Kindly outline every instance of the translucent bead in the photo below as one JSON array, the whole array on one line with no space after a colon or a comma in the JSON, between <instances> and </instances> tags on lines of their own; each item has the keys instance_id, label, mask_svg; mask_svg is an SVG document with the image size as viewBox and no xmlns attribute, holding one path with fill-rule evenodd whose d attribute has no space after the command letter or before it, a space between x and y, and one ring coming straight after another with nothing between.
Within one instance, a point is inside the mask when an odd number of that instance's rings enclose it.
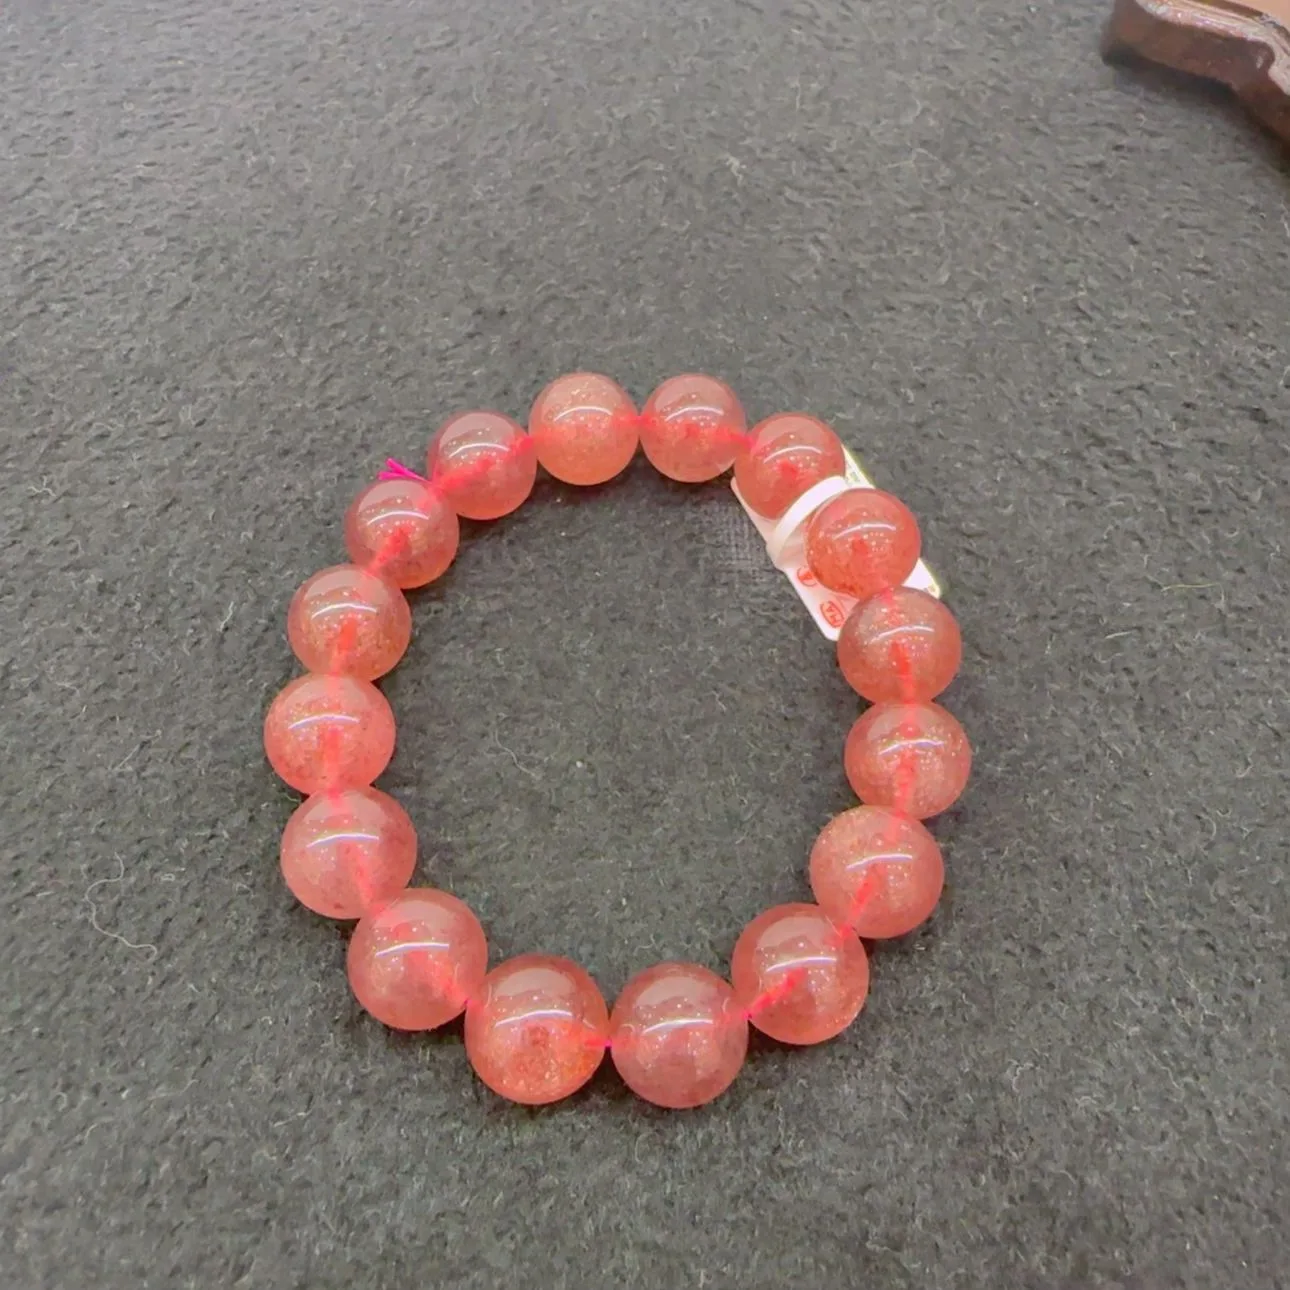
<instances>
[{"instance_id":1,"label":"translucent bead","mask_svg":"<svg viewBox=\"0 0 1290 1290\"><path fill-rule=\"evenodd\" d=\"M530 412L528 428L540 464L555 478L574 485L597 485L615 477L630 463L638 444L637 412L627 393L607 376L580 372L561 376L547 386L536 399Z\"/></svg>"},{"instance_id":2,"label":"translucent bead","mask_svg":"<svg viewBox=\"0 0 1290 1290\"><path fill-rule=\"evenodd\" d=\"M857 604L844 623L837 645L838 662L845 678L858 693L873 702L893 701L926 702L945 690L957 672L962 656L961 634L953 615L938 599L921 590L897 585L886 589Z\"/></svg>"},{"instance_id":3,"label":"translucent bead","mask_svg":"<svg viewBox=\"0 0 1290 1290\"><path fill-rule=\"evenodd\" d=\"M746 434L746 418L734 391L717 379L696 373L671 377L654 390L641 412L640 440L647 459L665 476L683 482L700 482L713 479L731 467Z\"/></svg>"},{"instance_id":4,"label":"translucent bead","mask_svg":"<svg viewBox=\"0 0 1290 1290\"><path fill-rule=\"evenodd\" d=\"M354 920L407 887L416 865L417 838L409 816L395 799L371 787L355 787L320 793L306 799L291 816L281 840L280 863L287 886L302 904L325 917Z\"/></svg>"},{"instance_id":5,"label":"translucent bead","mask_svg":"<svg viewBox=\"0 0 1290 1290\"><path fill-rule=\"evenodd\" d=\"M919 557L921 538L915 517L897 498L880 490L857 488L841 494L818 508L807 525L805 545L808 566L824 586L862 600L885 588L902 584L914 569Z\"/></svg>"},{"instance_id":6,"label":"translucent bead","mask_svg":"<svg viewBox=\"0 0 1290 1290\"><path fill-rule=\"evenodd\" d=\"M459 899L433 888L409 888L362 918L356 926L347 952L347 970L352 991L362 1007L383 1024L396 1029L413 1031L433 1029L460 1015L484 979L487 966L487 947L483 930L472 911Z\"/></svg>"},{"instance_id":7,"label":"translucent bead","mask_svg":"<svg viewBox=\"0 0 1290 1290\"><path fill-rule=\"evenodd\" d=\"M869 971L865 950L853 931L836 926L817 905L798 903L773 907L749 923L737 941L730 964L735 996L758 1030L782 1042L802 1045L820 1042L839 1034L858 1014L868 993Z\"/></svg>"},{"instance_id":8,"label":"translucent bead","mask_svg":"<svg viewBox=\"0 0 1290 1290\"><path fill-rule=\"evenodd\" d=\"M608 1009L596 984L581 967L565 958L529 953L509 960L489 972L467 1008L465 1032L466 1052L477 1074L494 1092L514 1102L542 1105L566 1097L588 1081L602 1062L608 1039Z\"/></svg>"},{"instance_id":9,"label":"translucent bead","mask_svg":"<svg viewBox=\"0 0 1290 1290\"><path fill-rule=\"evenodd\" d=\"M460 516L478 520L493 520L514 511L529 497L535 483L537 462L532 440L518 424L500 413L484 410L461 413L448 420L433 437L427 455L428 476Z\"/></svg>"},{"instance_id":10,"label":"translucent bead","mask_svg":"<svg viewBox=\"0 0 1290 1290\"><path fill-rule=\"evenodd\" d=\"M344 521L346 547L355 564L369 569L400 588L413 588L426 585L444 574L455 557L459 543L459 522L455 511L438 491L425 482L407 477L379 481L364 489L351 504Z\"/></svg>"},{"instance_id":11,"label":"translucent bead","mask_svg":"<svg viewBox=\"0 0 1290 1290\"><path fill-rule=\"evenodd\" d=\"M272 701L264 723L264 748L274 770L288 785L307 795L330 789L371 784L385 769L394 753L395 725L393 714L384 696L369 682L342 675L307 674L292 681Z\"/></svg>"},{"instance_id":12,"label":"translucent bead","mask_svg":"<svg viewBox=\"0 0 1290 1290\"><path fill-rule=\"evenodd\" d=\"M811 852L809 867L811 888L820 907L835 923L851 927L861 938L882 939L903 936L929 918L940 897L945 877L941 852L934 838L921 823L902 813L884 807L862 806L838 814L820 833Z\"/></svg>"},{"instance_id":13,"label":"translucent bead","mask_svg":"<svg viewBox=\"0 0 1290 1290\"><path fill-rule=\"evenodd\" d=\"M769 518L779 518L806 491L824 479L844 474L845 468L843 446L834 431L822 421L802 413L781 413L764 420L752 430L735 463L735 482L744 500L760 514Z\"/></svg>"},{"instance_id":14,"label":"translucent bead","mask_svg":"<svg viewBox=\"0 0 1290 1290\"><path fill-rule=\"evenodd\" d=\"M918 819L924 819L945 810L961 795L970 774L971 750L962 728L952 715L935 703L908 704L886 703L873 705L853 726L845 744L844 761L847 777L858 797L866 804L893 807Z\"/></svg>"},{"instance_id":15,"label":"translucent bead","mask_svg":"<svg viewBox=\"0 0 1290 1290\"><path fill-rule=\"evenodd\" d=\"M641 972L627 983L615 1004L609 1021L612 1060L626 1084L644 1100L673 1109L694 1107L714 1099L732 1083L744 1061L748 1042L748 1026L736 1003L730 985L710 971L696 964L667 962Z\"/></svg>"},{"instance_id":16,"label":"translucent bead","mask_svg":"<svg viewBox=\"0 0 1290 1290\"><path fill-rule=\"evenodd\" d=\"M396 586L355 565L347 564L324 569L304 582L292 597L287 618L288 640L296 656L311 673L336 672L371 681L391 670L406 651L411 639L411 613L406 599Z\"/></svg>"}]
</instances>

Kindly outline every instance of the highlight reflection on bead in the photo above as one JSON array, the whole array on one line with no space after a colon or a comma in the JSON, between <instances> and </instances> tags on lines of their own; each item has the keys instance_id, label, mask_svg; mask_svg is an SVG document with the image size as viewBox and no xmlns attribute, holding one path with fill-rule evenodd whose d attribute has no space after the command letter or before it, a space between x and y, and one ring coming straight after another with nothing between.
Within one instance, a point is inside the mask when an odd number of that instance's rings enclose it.
<instances>
[{"instance_id":1,"label":"highlight reflection on bead","mask_svg":"<svg viewBox=\"0 0 1290 1290\"><path fill-rule=\"evenodd\" d=\"M476 520L493 520L514 511L527 499L535 484L537 461L532 440L519 425L503 414L487 410L476 410L459 414L447 420L432 439L427 456L428 475L459 515Z\"/></svg>"},{"instance_id":2,"label":"highlight reflection on bead","mask_svg":"<svg viewBox=\"0 0 1290 1290\"><path fill-rule=\"evenodd\" d=\"M799 497L824 479L842 475L846 467L843 446L834 431L822 421L803 413L779 413L761 422L751 431L735 462L735 482L744 500L758 513L769 518L780 518Z\"/></svg>"},{"instance_id":3,"label":"highlight reflection on bead","mask_svg":"<svg viewBox=\"0 0 1290 1290\"><path fill-rule=\"evenodd\" d=\"M893 807L919 820L945 811L962 793L970 774L971 752L966 736L956 719L938 704L876 703L855 722L847 738L844 754L845 773L858 797L866 804Z\"/></svg>"},{"instance_id":4,"label":"highlight reflection on bead","mask_svg":"<svg viewBox=\"0 0 1290 1290\"><path fill-rule=\"evenodd\" d=\"M465 1035L467 1054L477 1074L494 1092L513 1101L528 1104L550 1103L573 1093L590 1079L605 1057L608 1033L608 1010L596 983L580 966L565 958L527 953L505 961L487 975L467 1008Z\"/></svg>"},{"instance_id":5,"label":"highlight reflection on bead","mask_svg":"<svg viewBox=\"0 0 1290 1290\"><path fill-rule=\"evenodd\" d=\"M736 943L730 966L736 998L748 1012L753 1025L770 1037L792 1044L813 1044L835 1036L848 1026L863 1006L869 987L868 957L854 932L835 925L818 905L797 903L772 907L750 922Z\"/></svg>"},{"instance_id":6,"label":"highlight reflection on bead","mask_svg":"<svg viewBox=\"0 0 1290 1290\"><path fill-rule=\"evenodd\" d=\"M631 461L638 445L637 412L628 394L610 378L594 373L576 372L558 377L539 394L531 409L528 425L539 463L556 478L574 485L600 485L620 473Z\"/></svg>"},{"instance_id":7,"label":"highlight reflection on bead","mask_svg":"<svg viewBox=\"0 0 1290 1290\"><path fill-rule=\"evenodd\" d=\"M680 482L703 482L719 476L733 464L746 434L746 418L734 392L720 380L701 374L684 374L667 379L650 396L641 412L640 441L646 456L659 472Z\"/></svg>"},{"instance_id":8,"label":"highlight reflection on bead","mask_svg":"<svg viewBox=\"0 0 1290 1290\"><path fill-rule=\"evenodd\" d=\"M292 787L306 794L372 783L382 772L393 756L396 723L386 698L371 683L350 676L309 674L293 680L275 697L265 717L264 732L265 752L276 773Z\"/></svg>"},{"instance_id":9,"label":"highlight reflection on bead","mask_svg":"<svg viewBox=\"0 0 1290 1290\"><path fill-rule=\"evenodd\" d=\"M487 943L477 918L461 900L434 888L409 888L371 912L358 922L347 949L347 969L353 993L363 1008L387 1026L404 1030L434 1029L460 1015L484 978L487 962Z\"/></svg>"},{"instance_id":10,"label":"highlight reflection on bead","mask_svg":"<svg viewBox=\"0 0 1290 1290\"><path fill-rule=\"evenodd\" d=\"M677 1109L694 1107L710 1101L728 1088L744 1062L748 1041L748 1023L736 1004L731 986L704 967L689 963L665 962L641 972L629 981L616 1000L610 1019L611 1056L622 1078L639 1096L660 1106Z\"/></svg>"}]
</instances>

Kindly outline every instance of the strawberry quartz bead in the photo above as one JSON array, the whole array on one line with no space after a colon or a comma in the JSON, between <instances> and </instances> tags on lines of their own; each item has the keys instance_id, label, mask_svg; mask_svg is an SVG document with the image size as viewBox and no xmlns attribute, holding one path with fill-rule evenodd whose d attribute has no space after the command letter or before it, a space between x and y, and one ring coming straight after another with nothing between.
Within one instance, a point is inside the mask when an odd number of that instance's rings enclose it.
<instances>
[{"instance_id":1,"label":"strawberry quartz bead","mask_svg":"<svg viewBox=\"0 0 1290 1290\"><path fill-rule=\"evenodd\" d=\"M732 466L746 434L746 418L737 397L729 387L713 377L697 374L685 374L665 380L650 396L641 412L640 442L648 460L665 476L683 482L701 482L714 479Z\"/></svg>"},{"instance_id":2,"label":"strawberry quartz bead","mask_svg":"<svg viewBox=\"0 0 1290 1290\"><path fill-rule=\"evenodd\" d=\"M357 786L317 794L305 800L292 815L281 838L280 863L287 886L302 904L325 917L354 920L405 888L414 873L418 843L412 822L400 804L391 797L371 787Z\"/></svg>"},{"instance_id":3,"label":"strawberry quartz bead","mask_svg":"<svg viewBox=\"0 0 1290 1290\"><path fill-rule=\"evenodd\" d=\"M633 458L638 444L637 410L626 392L609 378L598 374L578 372L561 376L547 386L536 399L530 412L528 428L539 463L555 478L574 485L594 485L604 483L621 472Z\"/></svg>"},{"instance_id":4,"label":"strawberry quartz bead","mask_svg":"<svg viewBox=\"0 0 1290 1290\"><path fill-rule=\"evenodd\" d=\"M844 623L837 644L837 658L845 679L859 694L873 702L893 701L926 702L947 688L959 668L962 651L960 631L953 615L939 600L922 590L894 585L857 604Z\"/></svg>"},{"instance_id":5,"label":"strawberry quartz bead","mask_svg":"<svg viewBox=\"0 0 1290 1290\"><path fill-rule=\"evenodd\" d=\"M352 991L362 1007L383 1024L396 1029L413 1031L433 1029L460 1015L484 979L487 963L487 947L483 929L470 909L455 897L433 888L409 888L363 917L354 929L347 952L347 970Z\"/></svg>"},{"instance_id":6,"label":"strawberry quartz bead","mask_svg":"<svg viewBox=\"0 0 1290 1290\"><path fill-rule=\"evenodd\" d=\"M934 838L921 823L902 813L884 807L862 806L838 814L820 833L812 849L809 866L811 888L819 906L834 923L852 928L859 937L884 940L905 935L930 917L940 897L945 877L941 852Z\"/></svg>"},{"instance_id":7,"label":"strawberry quartz bead","mask_svg":"<svg viewBox=\"0 0 1290 1290\"><path fill-rule=\"evenodd\" d=\"M518 424L498 412L478 410L459 414L446 421L433 438L427 454L428 475L459 515L476 520L494 520L517 509L530 495L535 482L537 462L532 440Z\"/></svg>"},{"instance_id":8,"label":"strawberry quartz bead","mask_svg":"<svg viewBox=\"0 0 1290 1290\"><path fill-rule=\"evenodd\" d=\"M310 672L338 672L371 681L395 667L410 643L412 626L410 608L399 588L356 565L345 564L323 570L305 581L293 596L288 612L288 639L296 656Z\"/></svg>"},{"instance_id":9,"label":"strawberry quartz bead","mask_svg":"<svg viewBox=\"0 0 1290 1290\"><path fill-rule=\"evenodd\" d=\"M404 589L424 586L440 577L449 568L459 546L459 523L456 512L428 482L410 478L397 478L379 481L363 490L349 507L344 523L346 546L353 562Z\"/></svg>"},{"instance_id":10,"label":"strawberry quartz bead","mask_svg":"<svg viewBox=\"0 0 1290 1290\"><path fill-rule=\"evenodd\" d=\"M604 1059L608 1038L608 1009L596 984L582 968L565 958L529 953L510 959L488 973L467 1007L465 1030L466 1052L479 1078L496 1093L515 1102L534 1105L554 1102L574 1092L589 1080Z\"/></svg>"},{"instance_id":11,"label":"strawberry quartz bead","mask_svg":"<svg viewBox=\"0 0 1290 1290\"><path fill-rule=\"evenodd\" d=\"M808 523L805 540L806 557L810 569L824 586L862 600L890 586L900 585L909 577L919 558L921 540L916 518L900 500L882 490L857 488L842 493L819 508Z\"/></svg>"},{"instance_id":12,"label":"strawberry quartz bead","mask_svg":"<svg viewBox=\"0 0 1290 1290\"><path fill-rule=\"evenodd\" d=\"M394 753L395 719L386 698L370 683L350 676L309 674L290 682L274 699L265 717L264 746L273 769L288 785L307 795L331 789L371 784L385 769Z\"/></svg>"},{"instance_id":13,"label":"strawberry quartz bead","mask_svg":"<svg viewBox=\"0 0 1290 1290\"><path fill-rule=\"evenodd\" d=\"M827 1040L844 1030L861 1010L869 988L868 957L854 932L834 924L819 906L803 903L775 906L750 922L738 939L730 963L735 996L758 1030L781 1042L803 1045Z\"/></svg>"},{"instance_id":14,"label":"strawberry quartz bead","mask_svg":"<svg viewBox=\"0 0 1290 1290\"><path fill-rule=\"evenodd\" d=\"M632 977L618 997L610 1017L611 1057L625 1083L640 1097L662 1107L684 1110L711 1101L729 1087L745 1061L749 1029L728 984L709 970L693 963L665 962Z\"/></svg>"},{"instance_id":15,"label":"strawberry quartz bead","mask_svg":"<svg viewBox=\"0 0 1290 1290\"><path fill-rule=\"evenodd\" d=\"M815 418L802 413L781 413L764 420L753 429L735 464L735 482L743 499L759 514L769 518L780 518L798 498L823 479L842 475L846 467L842 443L829 426Z\"/></svg>"},{"instance_id":16,"label":"strawberry quartz bead","mask_svg":"<svg viewBox=\"0 0 1290 1290\"><path fill-rule=\"evenodd\" d=\"M930 702L914 704L876 703L855 722L845 742L844 763L848 780L861 801L870 805L892 807L921 820L945 810L961 795L970 774L971 752L968 740L956 719L941 706Z\"/></svg>"}]
</instances>

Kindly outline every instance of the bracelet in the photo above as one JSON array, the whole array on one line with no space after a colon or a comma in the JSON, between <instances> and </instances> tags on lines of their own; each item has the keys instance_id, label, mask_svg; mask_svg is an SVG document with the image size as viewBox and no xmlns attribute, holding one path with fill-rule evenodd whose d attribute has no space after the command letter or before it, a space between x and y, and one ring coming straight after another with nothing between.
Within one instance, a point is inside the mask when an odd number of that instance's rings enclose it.
<instances>
[{"instance_id":1,"label":"bracelet","mask_svg":"<svg viewBox=\"0 0 1290 1290\"><path fill-rule=\"evenodd\" d=\"M859 1014L870 986L867 941L903 936L931 915L943 887L941 850L921 821L951 806L966 785L972 753L959 723L934 701L958 671L962 644L956 621L936 596L907 583L920 560L918 523L901 501L873 487L842 486L849 458L829 426L803 413L773 415L749 431L735 393L715 378L694 374L672 377L656 389L638 414L628 394L604 375L577 373L560 377L538 395L526 430L498 412L472 411L452 417L431 439L424 478L393 461L353 501L343 524L350 562L316 573L295 592L288 614L288 641L306 671L273 699L264 722L265 751L276 774L305 797L286 825L279 854L285 882L299 901L318 915L356 922L347 950L348 981L360 1005L386 1026L405 1031L431 1030L465 1013L465 1048L484 1084L516 1103L541 1104L565 1097L589 1081L608 1051L624 1082L645 1100L671 1109L702 1105L728 1088L746 1058L749 1024L785 1044L814 1044L840 1033ZM431 887L409 887L418 857L415 828L400 804L373 786L395 751L395 721L388 702L373 682L397 664L411 640L411 613L404 591L430 583L447 571L459 546L459 517L489 521L515 510L533 490L538 465L571 485L602 484L628 466L639 444L653 466L675 481L705 482L734 467L734 488L747 509L777 527L804 530L803 582L817 581L847 607L837 638L837 658L847 682L871 704L846 736L843 767L861 804L834 817L814 842L807 867L815 903L780 904L751 921L734 944L728 981L696 963L664 962L633 976L610 1010L590 974L566 958L525 953L489 970L485 931L461 899Z\"/></svg>"}]
</instances>

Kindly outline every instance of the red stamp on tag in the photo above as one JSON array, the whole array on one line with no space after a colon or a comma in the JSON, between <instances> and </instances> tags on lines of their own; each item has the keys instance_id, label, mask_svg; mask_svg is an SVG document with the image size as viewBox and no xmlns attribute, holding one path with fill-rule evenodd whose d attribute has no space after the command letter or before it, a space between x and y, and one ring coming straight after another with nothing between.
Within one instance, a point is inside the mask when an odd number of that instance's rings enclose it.
<instances>
[{"instance_id":1,"label":"red stamp on tag","mask_svg":"<svg viewBox=\"0 0 1290 1290\"><path fill-rule=\"evenodd\" d=\"M796 572L796 578L801 585L807 587L814 587L819 585L818 580L808 566L802 566Z\"/></svg>"}]
</instances>

